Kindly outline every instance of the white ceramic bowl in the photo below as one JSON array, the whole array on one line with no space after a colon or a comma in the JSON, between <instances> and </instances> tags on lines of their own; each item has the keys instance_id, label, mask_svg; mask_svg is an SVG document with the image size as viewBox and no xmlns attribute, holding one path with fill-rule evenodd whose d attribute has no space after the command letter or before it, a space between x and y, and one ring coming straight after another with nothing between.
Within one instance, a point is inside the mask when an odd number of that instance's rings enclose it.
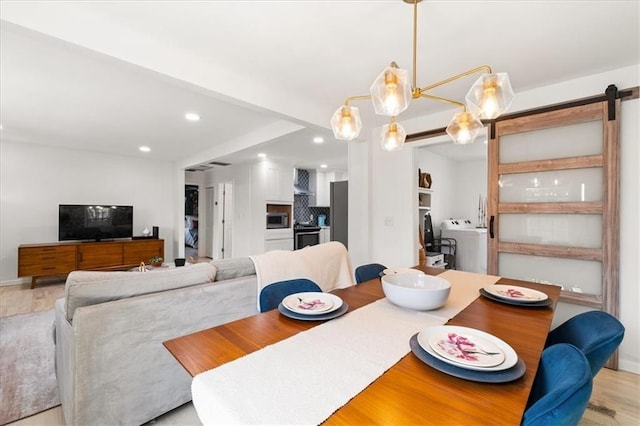
<instances>
[{"instance_id":1,"label":"white ceramic bowl","mask_svg":"<svg viewBox=\"0 0 640 426\"><path fill-rule=\"evenodd\" d=\"M381 279L384 293L391 302L402 307L417 310L431 310L436 309L444 305L447 300L450 293L451 285L448 281L442 278L435 276L410 273L396 273L398 274L384 275Z\"/></svg>"}]
</instances>

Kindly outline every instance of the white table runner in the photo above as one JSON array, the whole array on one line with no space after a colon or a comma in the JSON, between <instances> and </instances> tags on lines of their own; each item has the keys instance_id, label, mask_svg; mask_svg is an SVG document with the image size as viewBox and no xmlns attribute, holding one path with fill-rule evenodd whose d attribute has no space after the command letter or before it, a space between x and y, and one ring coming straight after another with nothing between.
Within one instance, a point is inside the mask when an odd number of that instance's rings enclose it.
<instances>
[{"instance_id":1,"label":"white table runner","mask_svg":"<svg viewBox=\"0 0 640 426\"><path fill-rule=\"evenodd\" d=\"M385 298L233 361L196 376L192 383L192 398L198 415L204 424L319 424L365 388L410 351L409 340L412 335L429 326L442 325L477 298L479 288L496 283L499 277L474 274L458 271L447 271L440 276L452 282L452 290L446 305L441 309L425 312L403 309L392 304Z\"/></svg>"}]
</instances>

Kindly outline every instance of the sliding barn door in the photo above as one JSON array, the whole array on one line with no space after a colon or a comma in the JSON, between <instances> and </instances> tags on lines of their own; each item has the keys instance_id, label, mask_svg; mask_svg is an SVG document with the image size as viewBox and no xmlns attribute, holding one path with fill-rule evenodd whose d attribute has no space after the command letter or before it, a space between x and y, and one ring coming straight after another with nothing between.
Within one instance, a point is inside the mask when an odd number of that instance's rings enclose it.
<instances>
[{"instance_id":1,"label":"sliding barn door","mask_svg":"<svg viewBox=\"0 0 640 426\"><path fill-rule=\"evenodd\" d=\"M617 316L618 304L618 265L619 229L618 212L619 199L618 116L621 104L619 100L612 104L615 108L610 116L607 101L508 119L494 123L493 134L489 147L488 210L489 214L488 273L496 275L531 281L563 285L561 301L603 310ZM608 365L616 369L617 357Z\"/></svg>"}]
</instances>

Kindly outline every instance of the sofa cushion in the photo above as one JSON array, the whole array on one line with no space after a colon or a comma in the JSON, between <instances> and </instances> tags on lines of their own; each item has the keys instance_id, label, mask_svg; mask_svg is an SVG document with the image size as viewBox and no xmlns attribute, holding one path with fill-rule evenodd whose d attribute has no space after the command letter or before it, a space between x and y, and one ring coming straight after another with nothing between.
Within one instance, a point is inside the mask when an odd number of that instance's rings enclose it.
<instances>
[{"instance_id":1,"label":"sofa cushion","mask_svg":"<svg viewBox=\"0 0 640 426\"><path fill-rule=\"evenodd\" d=\"M216 281L220 281L235 278L252 275L256 274L255 266L252 260L247 257L240 257L236 258L215 260L208 262L215 267L217 271L215 279Z\"/></svg>"},{"instance_id":2,"label":"sofa cushion","mask_svg":"<svg viewBox=\"0 0 640 426\"><path fill-rule=\"evenodd\" d=\"M157 269L147 272L130 272L116 271L112 272L92 271L74 271L69 274L65 286L65 298L66 316L68 320L72 321L74 313L77 308L140 295L165 291L214 281L216 277L216 267L206 262L182 267L163 269Z\"/></svg>"}]
</instances>

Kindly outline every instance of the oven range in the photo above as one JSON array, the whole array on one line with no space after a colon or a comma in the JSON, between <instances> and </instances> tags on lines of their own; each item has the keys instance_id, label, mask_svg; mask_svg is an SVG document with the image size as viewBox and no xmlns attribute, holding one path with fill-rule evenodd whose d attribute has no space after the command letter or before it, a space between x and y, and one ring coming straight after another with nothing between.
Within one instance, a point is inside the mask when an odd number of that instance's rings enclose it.
<instances>
[{"instance_id":1,"label":"oven range","mask_svg":"<svg viewBox=\"0 0 640 426\"><path fill-rule=\"evenodd\" d=\"M301 224L299 223L294 226L293 230L294 234L294 249L297 250L303 248L307 246L315 245L319 244L320 240L320 227L316 225L310 224Z\"/></svg>"}]
</instances>

